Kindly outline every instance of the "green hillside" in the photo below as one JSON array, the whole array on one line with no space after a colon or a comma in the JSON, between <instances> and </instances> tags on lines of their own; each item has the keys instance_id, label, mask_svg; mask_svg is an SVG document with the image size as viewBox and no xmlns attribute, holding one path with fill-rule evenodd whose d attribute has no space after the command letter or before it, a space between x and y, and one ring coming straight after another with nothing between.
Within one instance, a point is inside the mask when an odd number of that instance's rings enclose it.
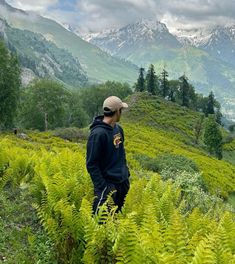
<instances>
[{"instance_id":1,"label":"green hillside","mask_svg":"<svg viewBox=\"0 0 235 264\"><path fill-rule=\"evenodd\" d=\"M7 134L0 134L0 200L3 205L0 209L0 238L1 258L11 263L73 263L138 263L174 263L178 264L203 263L209 259L208 263L233 264L235 259L235 247L234 240L235 232L234 211L227 202L228 195L235 191L235 166L223 160L218 160L207 154L200 138L199 145L194 144L194 125L200 114L146 93L130 95L126 100L130 108L123 112L121 123L124 129L127 158L131 173L131 185L122 213L116 214L112 203L103 206L96 217L92 216L91 209L93 194L92 184L85 165L86 138L83 131L78 142L70 142L53 136L54 132L40 133L29 131L22 138ZM234 199L228 199L232 203Z\"/></svg>"},{"instance_id":2,"label":"green hillside","mask_svg":"<svg viewBox=\"0 0 235 264\"><path fill-rule=\"evenodd\" d=\"M9 24L11 26L19 29L33 31L31 32L42 34L46 39L55 43L60 48L62 48L70 52L73 56L78 58L84 71L87 72L89 79L95 81L102 81L111 80L131 82L135 81L138 74L137 67L130 63L120 59L114 58L93 45L86 42L75 34L69 31L54 21L34 14L35 13L27 13L8 6L0 14L2 18L6 20Z\"/></svg>"},{"instance_id":3,"label":"green hillside","mask_svg":"<svg viewBox=\"0 0 235 264\"><path fill-rule=\"evenodd\" d=\"M235 84L234 75L235 77L235 71L233 66L210 55L205 51L198 48L187 46L175 49L169 49L162 46L153 46L146 49L142 48L131 52L126 58L137 65L147 68L150 63L154 64L157 74L159 74L165 66L169 74L170 79L177 79L185 73L186 75L193 84L198 92L204 94L208 94L212 90L214 91L216 96L221 103L224 110L228 111L235 112L234 108Z\"/></svg>"},{"instance_id":4,"label":"green hillside","mask_svg":"<svg viewBox=\"0 0 235 264\"><path fill-rule=\"evenodd\" d=\"M195 145L195 133L194 128L196 123L200 118L200 113L192 111L186 108L183 108L176 104L164 100L158 97L150 97L146 94L136 94L129 98L130 109L126 114L122 122L129 139L127 143L127 146L130 151L129 156L134 157L138 154L142 154L151 157L158 157L160 154L171 153L175 155L181 155L194 161L198 166L203 178L208 186L209 190L213 193L219 191L225 197L231 192L235 191L235 167L231 164L222 160L221 161L209 156L205 150L202 141L202 135L199 141L199 145Z\"/></svg>"},{"instance_id":5,"label":"green hillside","mask_svg":"<svg viewBox=\"0 0 235 264\"><path fill-rule=\"evenodd\" d=\"M88 80L86 74L83 70L78 60L73 57L69 52L63 49L59 49L55 44L46 40L42 35L34 33L30 31L12 28L6 23L0 19L0 23L2 24L2 29L0 33L5 41L9 49L18 56L21 66L29 69L33 71L36 76L43 78L47 77L56 79L63 82L69 86L80 87L86 85Z\"/></svg>"}]
</instances>

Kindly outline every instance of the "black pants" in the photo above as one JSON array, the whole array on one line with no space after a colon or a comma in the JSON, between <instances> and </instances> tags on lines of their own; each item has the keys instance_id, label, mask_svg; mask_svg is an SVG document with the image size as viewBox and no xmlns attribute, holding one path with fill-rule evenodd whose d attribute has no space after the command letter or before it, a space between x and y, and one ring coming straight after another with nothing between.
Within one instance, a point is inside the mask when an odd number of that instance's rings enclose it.
<instances>
[{"instance_id":1,"label":"black pants","mask_svg":"<svg viewBox=\"0 0 235 264\"><path fill-rule=\"evenodd\" d=\"M128 179L121 183L108 183L106 187L102 190L94 188L94 193L95 197L93 205L93 212L94 214L97 213L98 209L99 206L103 204L106 200L109 193L113 191L115 192L113 193L112 198L113 198L115 205L119 206L117 211L120 211L124 203L124 200L128 192L130 186L129 179Z\"/></svg>"}]
</instances>

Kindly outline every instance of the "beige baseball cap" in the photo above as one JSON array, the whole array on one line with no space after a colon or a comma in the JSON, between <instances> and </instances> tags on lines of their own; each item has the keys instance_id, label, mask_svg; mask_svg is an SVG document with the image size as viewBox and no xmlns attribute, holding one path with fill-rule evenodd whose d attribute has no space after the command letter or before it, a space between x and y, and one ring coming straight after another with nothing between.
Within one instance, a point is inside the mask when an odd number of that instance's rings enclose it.
<instances>
[{"instance_id":1,"label":"beige baseball cap","mask_svg":"<svg viewBox=\"0 0 235 264\"><path fill-rule=\"evenodd\" d=\"M128 108L128 104L124 102L122 102L122 101L119 97L113 96L109 96L111 97L106 98L104 102L103 103L103 109L107 108L111 110L113 112L114 112L122 108Z\"/></svg>"}]
</instances>

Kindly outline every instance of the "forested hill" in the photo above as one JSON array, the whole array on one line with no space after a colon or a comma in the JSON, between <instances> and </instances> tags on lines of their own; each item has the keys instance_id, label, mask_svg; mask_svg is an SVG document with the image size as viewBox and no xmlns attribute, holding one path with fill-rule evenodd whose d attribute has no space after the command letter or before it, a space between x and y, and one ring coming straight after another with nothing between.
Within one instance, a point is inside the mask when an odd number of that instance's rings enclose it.
<instances>
[{"instance_id":1,"label":"forested hill","mask_svg":"<svg viewBox=\"0 0 235 264\"><path fill-rule=\"evenodd\" d=\"M26 73L30 70L33 76L31 78L35 76L42 78L52 78L62 82L68 86L80 87L87 84L88 79L86 74L82 68L78 59L72 56L72 54L65 50L57 47L54 43L46 40L41 34L37 34L30 31L17 29L11 27L4 21L0 19L0 35L6 43L9 49L18 56L21 65L23 69L23 76L22 74L23 83L27 83L30 79L28 81L29 76L26 76Z\"/></svg>"},{"instance_id":2,"label":"forested hill","mask_svg":"<svg viewBox=\"0 0 235 264\"><path fill-rule=\"evenodd\" d=\"M78 59L83 69L87 74L90 81L97 82L105 81L109 80L124 81L131 83L135 80L137 67L131 63L124 60L112 57L95 46L83 40L75 34L67 30L55 21L35 14L34 12L20 10L13 7L6 3L5 1L1 0L0 3L0 18L4 19L12 27L23 30L28 30L32 32L40 34L49 41L53 42L58 48L67 50L75 57Z\"/></svg>"}]
</instances>

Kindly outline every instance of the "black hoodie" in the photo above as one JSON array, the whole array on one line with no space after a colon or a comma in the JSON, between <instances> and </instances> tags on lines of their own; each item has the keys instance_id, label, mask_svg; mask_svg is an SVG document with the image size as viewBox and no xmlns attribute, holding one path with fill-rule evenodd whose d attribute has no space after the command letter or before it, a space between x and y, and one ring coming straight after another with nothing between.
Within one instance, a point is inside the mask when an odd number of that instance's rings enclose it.
<instances>
[{"instance_id":1,"label":"black hoodie","mask_svg":"<svg viewBox=\"0 0 235 264\"><path fill-rule=\"evenodd\" d=\"M126 158L124 146L124 136L123 129L117 124L113 127L110 125L103 122L103 116L97 116L90 127L90 133L87 144L87 150L86 163L87 169L90 175L93 182L95 188L102 189L106 187L108 183L120 183L128 179L129 175L129 170L126 164Z\"/></svg>"}]
</instances>

